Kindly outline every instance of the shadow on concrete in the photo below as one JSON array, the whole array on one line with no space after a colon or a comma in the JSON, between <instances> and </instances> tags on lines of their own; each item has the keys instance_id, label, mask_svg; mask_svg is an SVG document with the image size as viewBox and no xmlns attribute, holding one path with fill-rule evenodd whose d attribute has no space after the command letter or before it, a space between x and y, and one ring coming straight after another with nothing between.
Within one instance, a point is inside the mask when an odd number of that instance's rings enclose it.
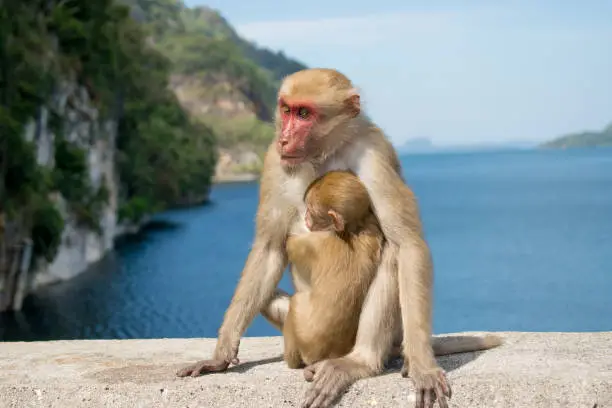
<instances>
[{"instance_id":1,"label":"shadow on concrete","mask_svg":"<svg viewBox=\"0 0 612 408\"><path fill-rule=\"evenodd\" d=\"M134 364L125 366L108 368L88 374L85 376L107 384L127 382L138 383L153 383L165 381L172 379L181 380L176 375L177 371L185 365L181 364L173 365L161 364ZM459 353L438 357L437 360L441 367L447 372L452 371L473 361L488 350ZM282 362L283 358L282 354L276 356L255 360L242 362L238 365L229 368L225 373L245 373L255 367L270 364ZM398 375L401 370L403 363L402 357L392 359L387 363L384 371L380 376L393 375ZM474 337L472 336L447 336L448 341L459 341L465 337ZM209 373L202 376L217 375L216 373Z\"/></svg>"},{"instance_id":2,"label":"shadow on concrete","mask_svg":"<svg viewBox=\"0 0 612 408\"><path fill-rule=\"evenodd\" d=\"M172 365L162 364L132 364L124 366L108 368L93 372L83 376L103 383L109 384L124 383L134 383L138 384L157 383L169 380L182 380L175 373L188 363ZM218 375L225 373L244 373L253 368L253 367L280 362L284 359L281 354L280 356L272 357L259 360L249 361L240 364L236 366L231 366L226 372L205 374L198 377Z\"/></svg>"},{"instance_id":3,"label":"shadow on concrete","mask_svg":"<svg viewBox=\"0 0 612 408\"><path fill-rule=\"evenodd\" d=\"M435 357L441 368L448 372L455 370L475 360L482 354L487 352L492 349L487 350L467 351ZM403 363L403 358L397 357L389 360L385 366L386 370L382 375L397 373L401 370ZM482 338L482 336L471 336L461 335L453 336L452 335L439 338L437 338L445 343L462 343L467 339Z\"/></svg>"},{"instance_id":4,"label":"shadow on concrete","mask_svg":"<svg viewBox=\"0 0 612 408\"><path fill-rule=\"evenodd\" d=\"M455 370L477 359L482 354L487 352L488 350L472 352L466 352L450 355L438 357L436 359L441 368L448 372ZM394 374L399 373L403 365L403 358L399 357L391 360L386 364L385 371L380 375Z\"/></svg>"},{"instance_id":5,"label":"shadow on concrete","mask_svg":"<svg viewBox=\"0 0 612 408\"><path fill-rule=\"evenodd\" d=\"M257 366L275 363L283 361L283 356L279 354L279 356L267 358L259 360L249 361L245 362L241 362L240 365L232 366L226 371L229 372L244 373L253 368Z\"/></svg>"}]
</instances>

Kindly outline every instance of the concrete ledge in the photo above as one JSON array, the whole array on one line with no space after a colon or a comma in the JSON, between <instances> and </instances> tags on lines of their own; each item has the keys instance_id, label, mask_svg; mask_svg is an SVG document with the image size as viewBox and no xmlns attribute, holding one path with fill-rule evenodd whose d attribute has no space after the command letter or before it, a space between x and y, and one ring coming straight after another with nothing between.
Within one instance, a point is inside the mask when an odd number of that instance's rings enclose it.
<instances>
[{"instance_id":1,"label":"concrete ledge","mask_svg":"<svg viewBox=\"0 0 612 408\"><path fill-rule=\"evenodd\" d=\"M223 407L298 407L308 384L303 379L301 370L290 370L281 362L282 341L280 337L243 338L240 351L241 365L225 373L192 378L177 378L174 372L184 365L212 355L215 339L103 340L0 343L0 407ZM499 348L479 353L467 353L439 358L440 363L448 372L453 389L452 407L534 407L612 408L612 332L599 333L500 333L507 343ZM399 362L395 362L382 376L356 382L337 407L393 407L412 408L414 396L411 382L399 375Z\"/></svg>"}]
</instances>

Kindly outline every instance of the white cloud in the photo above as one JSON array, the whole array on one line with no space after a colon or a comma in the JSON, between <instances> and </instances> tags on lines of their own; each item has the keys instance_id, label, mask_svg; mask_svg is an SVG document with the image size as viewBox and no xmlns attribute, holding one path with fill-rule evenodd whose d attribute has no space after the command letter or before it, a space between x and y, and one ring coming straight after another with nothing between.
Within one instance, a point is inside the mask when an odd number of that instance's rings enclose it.
<instances>
[{"instance_id":1,"label":"white cloud","mask_svg":"<svg viewBox=\"0 0 612 408\"><path fill-rule=\"evenodd\" d=\"M406 40L416 39L420 36L427 35L434 35L441 31L447 31L453 24L459 13L447 12L401 12L390 14L379 14L364 16L329 18L310 20L276 21L266 21L243 24L237 26L237 31L244 37L273 48L283 48L298 44L305 47L320 46L328 47L332 46L355 47L374 46L385 42L392 38L399 36Z\"/></svg>"}]
</instances>

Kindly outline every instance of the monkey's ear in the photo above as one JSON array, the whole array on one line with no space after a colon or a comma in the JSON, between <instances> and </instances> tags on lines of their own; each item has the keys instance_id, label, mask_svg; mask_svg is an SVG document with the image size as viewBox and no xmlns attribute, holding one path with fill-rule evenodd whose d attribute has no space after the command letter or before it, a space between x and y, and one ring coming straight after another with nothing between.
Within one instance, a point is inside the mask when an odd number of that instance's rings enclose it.
<instances>
[{"instance_id":1,"label":"monkey's ear","mask_svg":"<svg viewBox=\"0 0 612 408\"><path fill-rule=\"evenodd\" d=\"M331 217L334 228L337 232L341 232L344 231L345 225L343 217L340 214L333 210L329 210L327 214Z\"/></svg>"},{"instance_id":2,"label":"monkey's ear","mask_svg":"<svg viewBox=\"0 0 612 408\"><path fill-rule=\"evenodd\" d=\"M353 116L356 116L361 112L360 94L357 88L351 88L347 93L347 97L346 102L349 109Z\"/></svg>"}]
</instances>

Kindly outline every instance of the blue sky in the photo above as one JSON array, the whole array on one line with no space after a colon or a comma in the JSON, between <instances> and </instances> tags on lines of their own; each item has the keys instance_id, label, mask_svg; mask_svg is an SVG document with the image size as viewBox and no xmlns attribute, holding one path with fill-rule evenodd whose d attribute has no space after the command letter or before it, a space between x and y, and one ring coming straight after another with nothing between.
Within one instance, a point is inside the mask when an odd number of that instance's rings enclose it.
<instances>
[{"instance_id":1,"label":"blue sky","mask_svg":"<svg viewBox=\"0 0 612 408\"><path fill-rule=\"evenodd\" d=\"M365 109L396 143L415 137L429 137L439 145L520 140L540 141L573 131L602 128L612 121L612 1L521 0L497 2L479 0L463 1L374 1L368 0L295 2L228 0L186 0L187 5L206 5L220 11L242 36L274 50L280 50L312 67L334 67L348 75L361 90Z\"/></svg>"}]
</instances>

